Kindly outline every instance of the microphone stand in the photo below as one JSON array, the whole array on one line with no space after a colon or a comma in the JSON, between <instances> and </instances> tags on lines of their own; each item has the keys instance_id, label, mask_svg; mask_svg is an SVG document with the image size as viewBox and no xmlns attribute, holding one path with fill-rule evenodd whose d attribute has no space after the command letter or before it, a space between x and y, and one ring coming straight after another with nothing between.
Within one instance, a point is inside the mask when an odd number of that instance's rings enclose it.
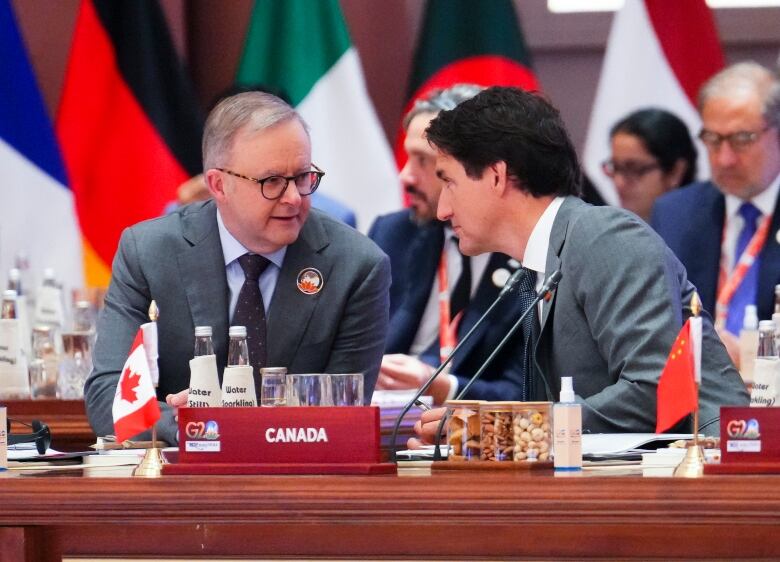
<instances>
[{"instance_id":1,"label":"microphone stand","mask_svg":"<svg viewBox=\"0 0 780 562\"><path fill-rule=\"evenodd\" d=\"M428 389L436 378L446 367L451 361L456 353L470 338L475 331L485 320L502 300L510 293L516 290L523 273L523 269L517 269L507 281L496 299L468 332L450 353L442 364L438 367L404 407L398 416L394 425L390 443L391 447L391 462L396 464L396 442L401 422L411 408Z\"/></svg>"},{"instance_id":2,"label":"microphone stand","mask_svg":"<svg viewBox=\"0 0 780 562\"><path fill-rule=\"evenodd\" d=\"M535 297L532 303L523 313L478 370L458 394L454 400L461 400L470 388L481 376L498 353L503 349L506 344L514 335L521 325L526 316L537 306L538 302L545 298L554 291L562 277L560 270L556 270L547 279ZM440 447L441 435L447 417L445 414L441 419L436 431L435 436L434 461L442 460Z\"/></svg>"}]
</instances>

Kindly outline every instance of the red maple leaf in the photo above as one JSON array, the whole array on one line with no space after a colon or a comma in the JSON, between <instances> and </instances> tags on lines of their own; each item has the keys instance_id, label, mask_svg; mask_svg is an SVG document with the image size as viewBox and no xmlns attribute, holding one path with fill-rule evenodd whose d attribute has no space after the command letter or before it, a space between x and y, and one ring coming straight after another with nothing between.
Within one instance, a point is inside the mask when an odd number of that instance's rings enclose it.
<instances>
[{"instance_id":1,"label":"red maple leaf","mask_svg":"<svg viewBox=\"0 0 780 562\"><path fill-rule=\"evenodd\" d=\"M128 366L124 372L120 384L121 398L131 403L135 402L137 400L137 396L135 389L139 386L140 374L131 371Z\"/></svg>"}]
</instances>

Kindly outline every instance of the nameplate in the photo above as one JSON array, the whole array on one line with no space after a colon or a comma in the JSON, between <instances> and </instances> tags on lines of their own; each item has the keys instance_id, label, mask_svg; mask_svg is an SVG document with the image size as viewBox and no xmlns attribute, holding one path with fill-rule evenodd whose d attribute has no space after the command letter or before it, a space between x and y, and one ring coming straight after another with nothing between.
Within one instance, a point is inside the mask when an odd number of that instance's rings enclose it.
<instances>
[{"instance_id":1,"label":"nameplate","mask_svg":"<svg viewBox=\"0 0 780 562\"><path fill-rule=\"evenodd\" d=\"M376 463L380 462L380 440L379 409L375 407L266 407L240 408L180 408L179 413L179 463L196 463L309 464Z\"/></svg>"},{"instance_id":2,"label":"nameplate","mask_svg":"<svg viewBox=\"0 0 780 562\"><path fill-rule=\"evenodd\" d=\"M738 463L780 463L780 407L721 407L720 422L721 464Z\"/></svg>"}]
</instances>

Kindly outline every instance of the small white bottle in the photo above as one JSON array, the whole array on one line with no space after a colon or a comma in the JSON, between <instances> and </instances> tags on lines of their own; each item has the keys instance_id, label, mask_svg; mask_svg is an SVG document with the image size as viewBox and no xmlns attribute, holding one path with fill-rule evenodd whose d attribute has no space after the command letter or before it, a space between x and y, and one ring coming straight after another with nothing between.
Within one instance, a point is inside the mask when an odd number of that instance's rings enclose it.
<instances>
[{"instance_id":1,"label":"small white bottle","mask_svg":"<svg viewBox=\"0 0 780 562\"><path fill-rule=\"evenodd\" d=\"M739 354L740 366L739 370L746 387L752 385L754 378L754 372L759 340L757 307L754 305L746 305L744 314L743 327L739 335Z\"/></svg>"},{"instance_id":2,"label":"small white bottle","mask_svg":"<svg viewBox=\"0 0 780 562\"><path fill-rule=\"evenodd\" d=\"M771 321L760 321L759 326L759 342L754 374L754 379L750 395L750 407L772 407L776 405L780 380L780 362L774 340L775 324Z\"/></svg>"},{"instance_id":3,"label":"small white bottle","mask_svg":"<svg viewBox=\"0 0 780 562\"><path fill-rule=\"evenodd\" d=\"M7 458L8 460L7 449L8 438L7 429L7 414L6 407L0 407L0 471L7 470Z\"/></svg>"},{"instance_id":4,"label":"small white bottle","mask_svg":"<svg viewBox=\"0 0 780 562\"><path fill-rule=\"evenodd\" d=\"M554 470L582 470L582 446L581 442L582 420L581 405L575 402L575 395L573 390L572 377L561 377L561 385L560 402L553 405L554 455Z\"/></svg>"}]
</instances>

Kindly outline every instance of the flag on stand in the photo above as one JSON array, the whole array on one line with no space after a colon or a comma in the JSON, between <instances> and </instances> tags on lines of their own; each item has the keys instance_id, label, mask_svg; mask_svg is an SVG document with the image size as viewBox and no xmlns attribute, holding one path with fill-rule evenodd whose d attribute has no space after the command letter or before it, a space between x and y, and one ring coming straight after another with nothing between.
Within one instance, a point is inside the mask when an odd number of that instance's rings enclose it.
<instances>
[{"instance_id":1,"label":"flag on stand","mask_svg":"<svg viewBox=\"0 0 780 562\"><path fill-rule=\"evenodd\" d=\"M353 46L337 0L320 0L316 2L305 0L257 0L247 35L236 81L243 86L263 86L285 93L310 127L313 161L327 172L321 189L326 194L355 209L359 228L366 230L376 216L400 208L400 198L397 175L389 146L368 94L357 52Z\"/></svg>"},{"instance_id":2,"label":"flag on stand","mask_svg":"<svg viewBox=\"0 0 780 562\"><path fill-rule=\"evenodd\" d=\"M202 123L194 92L174 49L163 14L156 0L135 0L131 2L116 2L109 0L82 0L76 24L57 122L57 130L70 182L76 197L77 212L83 235L87 285L106 286L110 277L110 268L122 229L139 221L161 215L167 203L175 199L177 186L201 170L200 144Z\"/></svg>"},{"instance_id":3,"label":"flag on stand","mask_svg":"<svg viewBox=\"0 0 780 562\"><path fill-rule=\"evenodd\" d=\"M429 0L426 6L420 37L416 48L404 115L410 110L416 100L427 95L431 90L447 88L459 83L468 83L486 86L516 86L530 91L539 90L539 85L531 67L531 60L512 0L492 0L488 2L475 2L471 0ZM405 136L403 127L399 126L395 148L396 162L400 170L406 162L406 155L403 146Z\"/></svg>"},{"instance_id":4,"label":"flag on stand","mask_svg":"<svg viewBox=\"0 0 780 562\"><path fill-rule=\"evenodd\" d=\"M682 327L673 345L660 378L657 389L657 423L656 432L661 433L672 427L697 408L697 392L696 383L700 380L699 369L700 361L696 358L700 355L701 337L700 318L690 318Z\"/></svg>"},{"instance_id":5,"label":"flag on stand","mask_svg":"<svg viewBox=\"0 0 780 562\"><path fill-rule=\"evenodd\" d=\"M666 0L637 0L625 2L623 8L615 14L608 40L603 66L590 119L584 150L583 163L587 175L607 203L615 205L619 204L619 197L613 183L602 171L601 163L609 158L609 130L619 120L635 110L652 106L670 111L685 121L694 139L700 130L701 122L696 109L696 99L699 89L706 80L724 66L724 58L711 12L703 0L670 1ZM699 151L699 177L708 177L708 161L703 146L696 140Z\"/></svg>"},{"instance_id":6,"label":"flag on stand","mask_svg":"<svg viewBox=\"0 0 780 562\"><path fill-rule=\"evenodd\" d=\"M0 82L0 167L3 171L0 187L0 198L3 202L0 223L0 276L5 275L14 264L16 253L24 251L35 269L40 271L48 267L54 268L60 280L68 287L80 287L83 283L80 235L74 207L74 196L68 186L65 171L52 125L46 110L9 0L0 0L0 73L4 77Z\"/></svg>"},{"instance_id":7,"label":"flag on stand","mask_svg":"<svg viewBox=\"0 0 780 562\"><path fill-rule=\"evenodd\" d=\"M150 370L144 343L144 330L141 326L131 347L129 356L124 365L118 382L112 409L116 441L120 443L152 427L160 417L160 410Z\"/></svg>"}]
</instances>

